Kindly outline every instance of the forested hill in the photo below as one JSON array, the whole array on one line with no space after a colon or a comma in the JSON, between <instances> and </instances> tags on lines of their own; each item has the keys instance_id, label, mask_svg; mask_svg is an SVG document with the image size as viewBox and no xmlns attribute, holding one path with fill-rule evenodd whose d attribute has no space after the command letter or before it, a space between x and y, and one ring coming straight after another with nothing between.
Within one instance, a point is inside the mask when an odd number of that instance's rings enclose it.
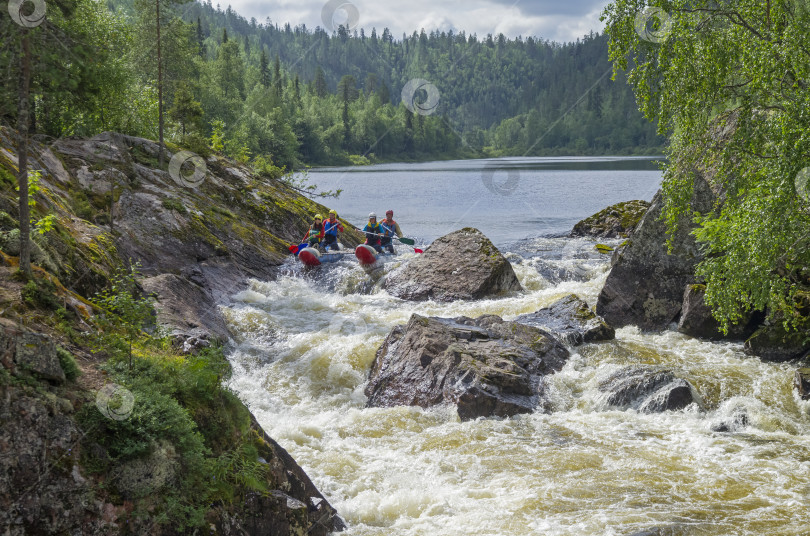
<instances>
[{"instance_id":1,"label":"forested hill","mask_svg":"<svg viewBox=\"0 0 810 536\"><path fill-rule=\"evenodd\" d=\"M161 1L162 91L167 140L197 152L219 151L271 174L305 164L363 163L367 161L515 155L660 154L665 140L655 135L655 126L642 117L626 80L611 81L606 36L594 34L572 43L559 44L532 37L514 39L439 32L394 36L387 30L327 31L246 19L228 7L225 11L208 3ZM91 135L106 130L158 139L158 82L155 0L107 0L107 9L93 0L60 0L73 6L69 11L52 9L45 24L33 30L56 39L38 41L31 90L35 132L52 136ZM0 113L7 124L16 124L16 94L3 90ZM18 76L14 55L0 54L6 89L15 87ZM413 93L416 108L403 104L403 87L416 78L431 84ZM0 25L13 39L14 25L6 19ZM55 78L69 80L71 84L53 84ZM72 55L59 53L67 46Z\"/></svg>"}]
</instances>

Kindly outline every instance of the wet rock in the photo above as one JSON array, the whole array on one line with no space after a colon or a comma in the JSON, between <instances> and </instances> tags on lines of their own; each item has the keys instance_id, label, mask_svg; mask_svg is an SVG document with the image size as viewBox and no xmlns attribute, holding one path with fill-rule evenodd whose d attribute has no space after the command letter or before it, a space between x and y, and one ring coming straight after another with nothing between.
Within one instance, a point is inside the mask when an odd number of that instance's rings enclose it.
<instances>
[{"instance_id":1,"label":"wet rock","mask_svg":"<svg viewBox=\"0 0 810 536\"><path fill-rule=\"evenodd\" d=\"M628 367L613 374L608 378L600 383L599 390L606 394L606 402L611 406L634 409L642 413L657 413L665 411L682 409L694 402L699 402L690 383L675 376L672 372L665 370L660 370L649 367Z\"/></svg>"},{"instance_id":2,"label":"wet rock","mask_svg":"<svg viewBox=\"0 0 810 536\"><path fill-rule=\"evenodd\" d=\"M588 342L610 340L615 337L615 330L591 310L586 302L575 295L571 294L557 301L548 307L539 310L533 313L521 315L514 320L517 322L534 326L547 330L567 344L575 346Z\"/></svg>"},{"instance_id":3,"label":"wet rock","mask_svg":"<svg viewBox=\"0 0 810 536\"><path fill-rule=\"evenodd\" d=\"M794 386L802 400L810 400L810 368L803 368L796 371L794 378Z\"/></svg>"},{"instance_id":4,"label":"wet rock","mask_svg":"<svg viewBox=\"0 0 810 536\"><path fill-rule=\"evenodd\" d=\"M236 528L241 527L242 531L230 532L232 534L246 534L253 535L274 534L291 536L301 534L321 536L344 530L346 525L337 512L316 487L304 470L299 466L288 452L268 435L251 415L251 427L262 440L262 445L259 449L260 459L264 460L268 467L270 479L281 489L272 490L267 497L249 491L236 512L237 517L228 517L228 510L223 511L220 520L223 524L230 520L230 526ZM217 534L228 534L223 529Z\"/></svg>"},{"instance_id":5,"label":"wet rock","mask_svg":"<svg viewBox=\"0 0 810 536\"><path fill-rule=\"evenodd\" d=\"M485 235L476 229L466 228L436 239L423 253L389 275L385 283L385 289L392 295L406 300L421 301L432 299L438 301L469 300L495 296L504 292L523 290L511 265Z\"/></svg>"},{"instance_id":6,"label":"wet rock","mask_svg":"<svg viewBox=\"0 0 810 536\"><path fill-rule=\"evenodd\" d=\"M462 420L491 416L507 417L545 408L543 376L560 370L569 357L568 350L550 334L536 327L505 321L494 315L486 315L475 319L460 317L452 319L430 318L413 314L407 325L394 328L377 353L365 392L368 397L368 407L388 407L402 405L429 407L444 403L456 404Z\"/></svg>"},{"instance_id":7,"label":"wet rock","mask_svg":"<svg viewBox=\"0 0 810 536\"><path fill-rule=\"evenodd\" d=\"M758 328L750 338L744 343L744 350L747 354L756 356L766 361L781 362L802 358L810 351L810 346L805 341L806 333L802 331L786 332L780 321L770 325L764 325Z\"/></svg>"},{"instance_id":8,"label":"wet rock","mask_svg":"<svg viewBox=\"0 0 810 536\"><path fill-rule=\"evenodd\" d=\"M731 433L740 431L750 425L750 419L747 411L743 408L739 408L733 412L730 416L716 423L711 426L711 431L721 433Z\"/></svg>"},{"instance_id":9,"label":"wet rock","mask_svg":"<svg viewBox=\"0 0 810 536\"><path fill-rule=\"evenodd\" d=\"M617 327L634 324L645 330L661 330L675 320L680 312L686 285L695 283L695 266L704 256L691 233L695 225L686 215L673 238L673 253L668 252L666 224L661 220L663 198L660 190L655 196L650 207L625 245L618 249L610 272L597 301L596 312L612 326ZM717 196L703 177L699 176L695 179L694 194L691 201L692 209L702 213L712 210Z\"/></svg>"},{"instance_id":10,"label":"wet rock","mask_svg":"<svg viewBox=\"0 0 810 536\"><path fill-rule=\"evenodd\" d=\"M641 200L635 200L615 204L577 223L569 235L573 237L581 237L585 236L603 238L625 238L631 235L641 219L650 206L649 202Z\"/></svg>"},{"instance_id":11,"label":"wet rock","mask_svg":"<svg viewBox=\"0 0 810 536\"><path fill-rule=\"evenodd\" d=\"M678 326L678 331L693 337L717 340L722 339L743 340L751 336L762 319L762 315L750 313L741 323L730 327L728 334L723 335L719 323L712 315L711 309L705 302L705 285L695 284L686 286L684 293L681 314Z\"/></svg>"}]
</instances>

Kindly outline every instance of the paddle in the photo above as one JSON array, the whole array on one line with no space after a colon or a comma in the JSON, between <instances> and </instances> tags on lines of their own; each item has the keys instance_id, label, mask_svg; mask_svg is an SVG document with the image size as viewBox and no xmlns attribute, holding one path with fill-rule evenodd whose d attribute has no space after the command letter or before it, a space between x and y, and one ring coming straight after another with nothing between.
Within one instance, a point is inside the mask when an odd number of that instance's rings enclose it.
<instances>
[{"instance_id":1,"label":"paddle","mask_svg":"<svg viewBox=\"0 0 810 536\"><path fill-rule=\"evenodd\" d=\"M309 243L303 243L299 245L292 245L288 248L290 252L297 256L301 250L307 247Z\"/></svg>"},{"instance_id":2,"label":"paddle","mask_svg":"<svg viewBox=\"0 0 810 536\"><path fill-rule=\"evenodd\" d=\"M409 246L413 249L415 253L419 254L423 253L423 250L413 247L415 243L415 240L409 238L403 237L398 237L394 236L393 238L404 244ZM385 235L377 233L369 233L358 228L353 226L355 230L356 230L365 234L369 234L381 237L385 237Z\"/></svg>"}]
</instances>

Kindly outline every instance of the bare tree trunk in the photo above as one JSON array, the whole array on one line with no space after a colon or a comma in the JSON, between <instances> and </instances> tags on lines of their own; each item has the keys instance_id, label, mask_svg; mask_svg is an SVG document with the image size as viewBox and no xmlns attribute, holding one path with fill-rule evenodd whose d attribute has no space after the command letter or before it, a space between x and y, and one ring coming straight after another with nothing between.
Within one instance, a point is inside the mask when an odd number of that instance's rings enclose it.
<instances>
[{"instance_id":1,"label":"bare tree trunk","mask_svg":"<svg viewBox=\"0 0 810 536\"><path fill-rule=\"evenodd\" d=\"M27 162L29 127L29 98L31 59L29 37L27 33L28 29L23 29L23 35L21 43L21 63L18 98L18 145L17 149L18 159L19 213L20 237L20 248L19 267L28 277L32 277L31 260L29 192L28 183L28 167Z\"/></svg>"},{"instance_id":2,"label":"bare tree trunk","mask_svg":"<svg viewBox=\"0 0 810 536\"><path fill-rule=\"evenodd\" d=\"M158 74L158 89L159 111L159 165L162 169L164 162L164 128L163 105L163 97L162 92L163 88L162 73L161 37L160 34L160 0L155 0L156 6L157 50Z\"/></svg>"}]
</instances>

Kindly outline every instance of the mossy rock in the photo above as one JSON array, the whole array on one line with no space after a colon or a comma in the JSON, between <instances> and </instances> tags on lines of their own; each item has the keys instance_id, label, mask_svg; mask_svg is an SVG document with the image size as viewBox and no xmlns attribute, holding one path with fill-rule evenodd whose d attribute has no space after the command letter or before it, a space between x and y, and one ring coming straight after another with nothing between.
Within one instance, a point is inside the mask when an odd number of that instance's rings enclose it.
<instances>
[{"instance_id":1,"label":"mossy rock","mask_svg":"<svg viewBox=\"0 0 810 536\"><path fill-rule=\"evenodd\" d=\"M611 238L628 237L649 208L651 203L641 200L635 200L616 204L609 207L592 216L577 223L571 233L571 237L581 237L585 236L603 238Z\"/></svg>"},{"instance_id":2,"label":"mossy rock","mask_svg":"<svg viewBox=\"0 0 810 536\"><path fill-rule=\"evenodd\" d=\"M757 356L764 360L769 361L781 362L804 357L810 349L810 342L807 337L807 332L803 330L786 331L781 322L777 322L772 325L760 327L745 343L745 352Z\"/></svg>"}]
</instances>

